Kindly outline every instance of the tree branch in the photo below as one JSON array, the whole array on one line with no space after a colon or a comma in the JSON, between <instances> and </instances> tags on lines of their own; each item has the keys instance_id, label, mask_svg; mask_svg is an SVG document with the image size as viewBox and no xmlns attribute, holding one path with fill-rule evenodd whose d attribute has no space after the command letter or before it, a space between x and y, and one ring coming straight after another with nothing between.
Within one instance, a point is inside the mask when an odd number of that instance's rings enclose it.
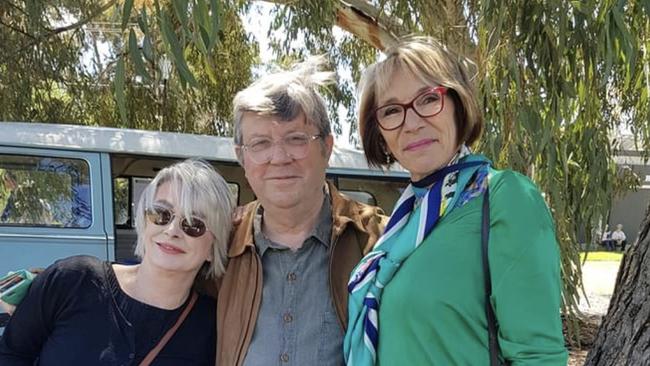
<instances>
[{"instance_id":1,"label":"tree branch","mask_svg":"<svg viewBox=\"0 0 650 366\"><path fill-rule=\"evenodd\" d=\"M16 5L12 2L7 0L6 3L7 4L11 7L18 11L24 15L27 16L26 11L25 13L24 9L23 9Z\"/></svg>"},{"instance_id":2,"label":"tree branch","mask_svg":"<svg viewBox=\"0 0 650 366\"><path fill-rule=\"evenodd\" d=\"M17 55L32 47L52 37L65 32L79 28L90 22L95 18L102 14L111 7L114 6L117 0L110 0L100 7L93 13L89 17L72 24L54 29L47 33L38 36L32 37L33 41L23 47L16 52Z\"/></svg>"},{"instance_id":3,"label":"tree branch","mask_svg":"<svg viewBox=\"0 0 650 366\"><path fill-rule=\"evenodd\" d=\"M389 19L383 15L383 11L370 3L366 0L342 0L337 2L335 6L336 18L336 25L370 44L377 49L383 50L395 43L398 37L389 29L399 29L401 24ZM260 0L278 5L296 5L300 3L296 0Z\"/></svg>"},{"instance_id":4,"label":"tree branch","mask_svg":"<svg viewBox=\"0 0 650 366\"><path fill-rule=\"evenodd\" d=\"M341 1L337 6L337 12L336 17L337 21L336 25L370 44L379 50L383 50L392 45L397 41L397 35L390 31L386 23L382 21L382 18L378 18L381 11L373 6L365 0L349 0L347 4Z\"/></svg>"},{"instance_id":5,"label":"tree branch","mask_svg":"<svg viewBox=\"0 0 650 366\"><path fill-rule=\"evenodd\" d=\"M12 30L29 38L33 39L37 38L35 36L17 27L14 27L13 25L5 23L1 20L0 21L0 25L2 25Z\"/></svg>"}]
</instances>

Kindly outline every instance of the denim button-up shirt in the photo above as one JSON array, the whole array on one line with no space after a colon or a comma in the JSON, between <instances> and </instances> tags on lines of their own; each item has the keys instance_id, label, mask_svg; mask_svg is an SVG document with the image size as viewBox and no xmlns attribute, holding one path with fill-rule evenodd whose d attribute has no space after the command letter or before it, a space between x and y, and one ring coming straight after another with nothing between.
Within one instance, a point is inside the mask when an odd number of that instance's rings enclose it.
<instances>
[{"instance_id":1,"label":"denim button-up shirt","mask_svg":"<svg viewBox=\"0 0 650 366\"><path fill-rule=\"evenodd\" d=\"M258 210L254 223L254 235L256 248L261 258L263 270L263 288L261 304L253 336L244 362L244 366L289 365L344 365L342 350L343 331L337 318L330 294L328 275L330 251L331 247L332 213L330 197L326 195L315 227L305 241L300 249L293 251L280 243L275 243L265 237L262 231L262 209Z\"/></svg>"}]
</instances>

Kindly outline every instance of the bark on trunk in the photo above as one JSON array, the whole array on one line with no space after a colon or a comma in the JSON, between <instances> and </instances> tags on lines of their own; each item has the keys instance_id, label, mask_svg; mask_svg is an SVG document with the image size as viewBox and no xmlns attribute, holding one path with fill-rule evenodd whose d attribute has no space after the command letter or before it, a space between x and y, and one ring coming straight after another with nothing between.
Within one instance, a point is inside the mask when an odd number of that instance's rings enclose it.
<instances>
[{"instance_id":1,"label":"bark on trunk","mask_svg":"<svg viewBox=\"0 0 650 366\"><path fill-rule=\"evenodd\" d=\"M335 7L336 25L346 31L376 48L380 50L384 50L392 45L397 41L398 37L391 29L399 28L399 22L382 15L381 11L371 3L366 0L348 0L338 2ZM290 5L296 2L296 0L263 0L263 1L280 5Z\"/></svg>"},{"instance_id":2,"label":"bark on trunk","mask_svg":"<svg viewBox=\"0 0 650 366\"><path fill-rule=\"evenodd\" d=\"M607 314L602 323L593 346L588 355L585 365L650 365L650 207L649 205L636 242L626 250L618 274L614 291Z\"/></svg>"}]
</instances>

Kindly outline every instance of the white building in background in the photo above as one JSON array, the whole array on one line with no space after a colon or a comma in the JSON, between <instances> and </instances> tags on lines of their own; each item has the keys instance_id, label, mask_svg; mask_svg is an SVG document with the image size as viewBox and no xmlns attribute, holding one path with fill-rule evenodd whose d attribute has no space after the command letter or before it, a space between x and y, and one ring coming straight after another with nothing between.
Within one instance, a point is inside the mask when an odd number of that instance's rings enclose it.
<instances>
[{"instance_id":1,"label":"white building in background","mask_svg":"<svg viewBox=\"0 0 650 366\"><path fill-rule=\"evenodd\" d=\"M646 211L650 204L650 161L644 160L643 151L638 150L634 145L634 137L630 135L620 136L621 142L620 150L614 158L619 168L628 168L638 175L641 181L640 188L636 191L631 191L625 194L621 197L614 198L610 212L608 222L610 228L615 228L617 224L623 224L623 229L627 236L629 245L637 239L641 223L646 215Z\"/></svg>"}]
</instances>

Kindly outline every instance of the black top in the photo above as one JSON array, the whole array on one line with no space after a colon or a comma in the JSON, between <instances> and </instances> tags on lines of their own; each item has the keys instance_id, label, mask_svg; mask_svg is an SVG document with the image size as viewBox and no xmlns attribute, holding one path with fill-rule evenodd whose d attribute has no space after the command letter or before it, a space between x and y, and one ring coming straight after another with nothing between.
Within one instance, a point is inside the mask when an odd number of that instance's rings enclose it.
<instances>
[{"instance_id":1,"label":"black top","mask_svg":"<svg viewBox=\"0 0 650 366\"><path fill-rule=\"evenodd\" d=\"M185 305L173 310L165 310L148 305L131 298L121 290L111 264L88 256L77 256L58 261L36 277L26 297L17 308L0 340L0 366L29 365L138 365L164 334L176 321ZM152 365L215 365L216 329L216 303L214 299L201 295L183 323L154 360Z\"/></svg>"}]
</instances>

